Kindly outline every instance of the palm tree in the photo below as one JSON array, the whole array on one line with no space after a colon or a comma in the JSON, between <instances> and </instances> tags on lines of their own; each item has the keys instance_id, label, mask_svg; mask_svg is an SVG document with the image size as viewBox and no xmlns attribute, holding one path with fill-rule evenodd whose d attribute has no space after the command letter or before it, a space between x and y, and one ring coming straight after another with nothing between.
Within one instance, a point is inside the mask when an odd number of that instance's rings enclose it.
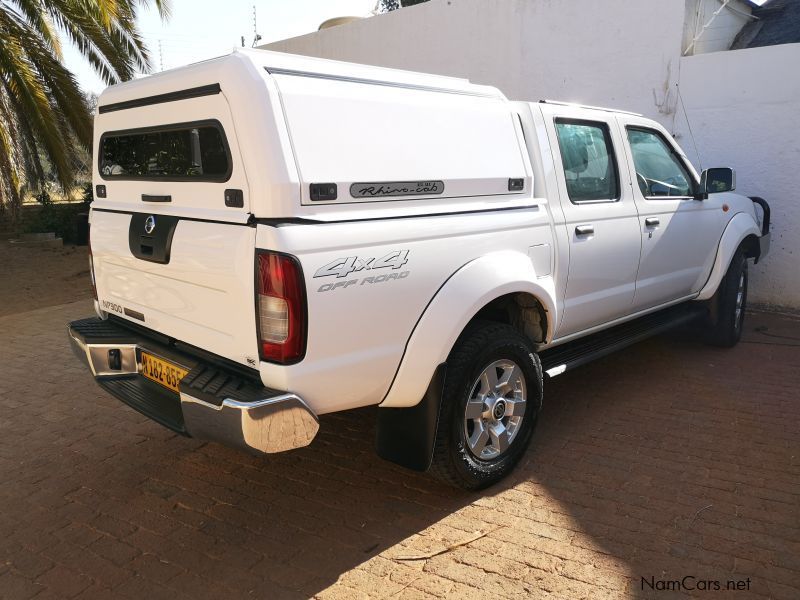
<instances>
[{"instance_id":1,"label":"palm tree","mask_svg":"<svg viewBox=\"0 0 800 600\"><path fill-rule=\"evenodd\" d=\"M136 25L137 10L148 5L156 5L163 19L169 15L169 0L0 0L0 210L9 200L12 206L20 206L22 187L37 188L45 181L44 163L49 165L62 188L67 192L74 185L75 165L71 159L73 143L90 150L92 141L92 125L90 111L74 76L61 63L61 47L58 35L59 31L82 52L99 76L108 84L131 79L135 73L150 71L150 59Z\"/></svg>"}]
</instances>

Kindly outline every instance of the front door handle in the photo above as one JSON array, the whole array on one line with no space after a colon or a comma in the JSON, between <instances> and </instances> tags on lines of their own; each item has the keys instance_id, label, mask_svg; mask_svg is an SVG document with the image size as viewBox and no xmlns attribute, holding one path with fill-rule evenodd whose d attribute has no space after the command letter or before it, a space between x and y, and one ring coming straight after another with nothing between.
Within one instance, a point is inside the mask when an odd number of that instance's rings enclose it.
<instances>
[{"instance_id":1,"label":"front door handle","mask_svg":"<svg viewBox=\"0 0 800 600\"><path fill-rule=\"evenodd\" d=\"M645 221L645 225L650 228L659 226L660 224L660 219L658 218L646 218Z\"/></svg>"},{"instance_id":2,"label":"front door handle","mask_svg":"<svg viewBox=\"0 0 800 600\"><path fill-rule=\"evenodd\" d=\"M576 236L585 236L594 234L594 229L593 225L588 224L586 225L580 225L576 226L575 231Z\"/></svg>"}]
</instances>

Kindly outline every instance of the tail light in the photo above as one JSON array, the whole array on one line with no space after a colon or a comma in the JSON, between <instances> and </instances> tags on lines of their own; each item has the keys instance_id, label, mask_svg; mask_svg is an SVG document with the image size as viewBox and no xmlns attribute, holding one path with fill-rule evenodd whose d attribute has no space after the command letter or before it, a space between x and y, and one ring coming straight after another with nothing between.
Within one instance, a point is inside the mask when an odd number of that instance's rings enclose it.
<instances>
[{"instance_id":1,"label":"tail light","mask_svg":"<svg viewBox=\"0 0 800 600\"><path fill-rule=\"evenodd\" d=\"M261 360L283 364L296 363L304 357L306 345L306 299L301 267L295 257L271 252L259 252L257 256L256 274L257 294L257 317L260 353Z\"/></svg>"},{"instance_id":2,"label":"tail light","mask_svg":"<svg viewBox=\"0 0 800 600\"><path fill-rule=\"evenodd\" d=\"M98 296L96 287L95 274L93 263L93 257L91 243L91 227L89 224L88 239L88 255L90 270L89 268L90 276L91 286L94 299L98 301Z\"/></svg>"}]
</instances>

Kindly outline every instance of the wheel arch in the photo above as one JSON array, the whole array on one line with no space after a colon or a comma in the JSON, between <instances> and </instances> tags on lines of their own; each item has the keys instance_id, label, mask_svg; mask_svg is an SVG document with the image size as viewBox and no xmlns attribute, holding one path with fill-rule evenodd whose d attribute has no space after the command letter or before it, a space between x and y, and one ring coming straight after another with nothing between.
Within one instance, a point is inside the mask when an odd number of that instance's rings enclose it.
<instances>
[{"instance_id":1,"label":"wheel arch","mask_svg":"<svg viewBox=\"0 0 800 600\"><path fill-rule=\"evenodd\" d=\"M503 251L489 254L468 263L452 274L431 300L411 333L393 381L382 403L381 408L415 406L423 397L437 367L445 362L457 339L470 324L480 319L493 320L509 323L537 343L545 343L552 339L557 320L554 283L552 277L537 277L529 257L525 254L514 251Z\"/></svg>"},{"instance_id":2,"label":"wheel arch","mask_svg":"<svg viewBox=\"0 0 800 600\"><path fill-rule=\"evenodd\" d=\"M760 246L759 242L760 232L756 222L752 217L744 213L739 213L732 218L724 231L719 244L714 262L709 277L695 300L708 300L715 294L727 270L733 257L738 249L743 246L748 258L758 258L760 254Z\"/></svg>"},{"instance_id":3,"label":"wheel arch","mask_svg":"<svg viewBox=\"0 0 800 600\"><path fill-rule=\"evenodd\" d=\"M548 319L548 313L541 301L537 296L529 292L513 292L498 297L481 308L466 325L465 329L478 321L490 321L504 323L510 325L525 335L536 344L543 344L548 338L549 329L553 327L550 319Z\"/></svg>"}]
</instances>

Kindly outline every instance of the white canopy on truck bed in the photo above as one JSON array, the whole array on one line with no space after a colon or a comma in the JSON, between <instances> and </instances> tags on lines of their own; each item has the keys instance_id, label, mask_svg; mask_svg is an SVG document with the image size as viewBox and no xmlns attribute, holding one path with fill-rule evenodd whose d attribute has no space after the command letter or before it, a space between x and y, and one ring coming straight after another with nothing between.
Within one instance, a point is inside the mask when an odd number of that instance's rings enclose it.
<instances>
[{"instance_id":1,"label":"white canopy on truck bed","mask_svg":"<svg viewBox=\"0 0 800 600\"><path fill-rule=\"evenodd\" d=\"M107 198L98 200L98 207L142 210L140 195L171 196L171 203L159 208L165 212L210 219L243 222L252 215L261 218L303 217L324 220L341 219L358 210L358 218L366 218L363 202L381 202L380 215L393 210L429 212L451 210L469 199L473 203L514 203L531 194L531 177L519 123L508 100L495 88L471 84L467 80L255 50L238 50L228 55L107 88L99 98L95 129L96 160L95 179L106 183ZM130 176L101 142L103 137L138 130L146 134L180 125L210 125L221 130L229 162L229 172L212 181L183 178ZM242 190L241 202L226 203L225 189Z\"/></svg>"}]
</instances>

